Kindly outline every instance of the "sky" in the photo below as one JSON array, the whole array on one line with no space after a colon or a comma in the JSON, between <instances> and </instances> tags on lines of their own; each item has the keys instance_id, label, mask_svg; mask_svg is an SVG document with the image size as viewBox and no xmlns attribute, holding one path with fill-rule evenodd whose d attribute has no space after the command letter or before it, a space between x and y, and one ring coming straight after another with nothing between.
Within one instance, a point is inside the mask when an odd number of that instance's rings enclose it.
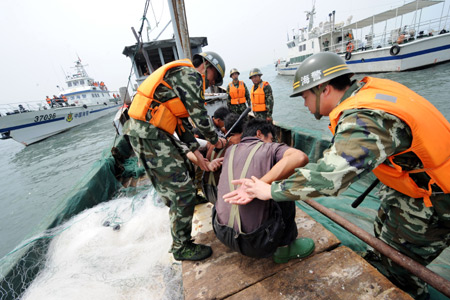
<instances>
[{"instance_id":1,"label":"sky","mask_svg":"<svg viewBox=\"0 0 450 300\"><path fill-rule=\"evenodd\" d=\"M139 31L144 10L145 0L79 0L75 1L59 0L0 0L0 85L1 91L0 104L44 100L46 95L52 95L58 93L57 85L64 86L65 74L71 74L74 63L79 57L86 66L87 73L97 81L104 81L111 91L127 85L131 67L131 60L122 54L123 49L136 43L131 27ZM248 70L254 67L262 67L273 63L276 59L286 56L287 52L286 42L288 33L292 37L292 29L307 26L305 11L312 9L313 0L185 0L186 11L190 37L204 36L208 38L208 46L203 48L204 51L214 51L220 54L225 61L227 76L230 69ZM315 25L328 20L328 13L336 10L336 23L347 20L348 16L353 16L352 22L400 5L406 1L400 0L348 0L315 0ZM170 19L167 0L152 0L146 16L150 26L149 36L151 40L155 39ZM443 13L448 14L449 0L443 4L436 5L428 12L438 18ZM174 32L171 23L159 39L170 38ZM144 41L147 41L147 23L143 31Z\"/></svg>"}]
</instances>

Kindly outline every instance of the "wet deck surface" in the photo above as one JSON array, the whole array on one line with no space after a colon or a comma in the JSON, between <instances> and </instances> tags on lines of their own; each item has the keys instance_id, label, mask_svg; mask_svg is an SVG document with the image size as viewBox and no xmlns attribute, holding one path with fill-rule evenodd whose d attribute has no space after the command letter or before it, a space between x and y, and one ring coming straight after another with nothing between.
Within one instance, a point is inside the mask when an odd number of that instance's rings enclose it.
<instances>
[{"instance_id":1,"label":"wet deck surface","mask_svg":"<svg viewBox=\"0 0 450 300\"><path fill-rule=\"evenodd\" d=\"M340 246L340 241L330 232L304 212L297 208L296 220L299 231L299 237L310 237L316 242L316 248L312 255L303 259L294 259L285 264L275 264L271 258L263 259L250 258L230 250L215 237L211 224L211 204L197 205L193 223L193 232L195 236L196 242L210 245L214 251L211 257L199 262L183 261L183 286L185 299L334 299L412 299L409 295L397 288L374 268L350 249L344 246Z\"/></svg>"}]
</instances>

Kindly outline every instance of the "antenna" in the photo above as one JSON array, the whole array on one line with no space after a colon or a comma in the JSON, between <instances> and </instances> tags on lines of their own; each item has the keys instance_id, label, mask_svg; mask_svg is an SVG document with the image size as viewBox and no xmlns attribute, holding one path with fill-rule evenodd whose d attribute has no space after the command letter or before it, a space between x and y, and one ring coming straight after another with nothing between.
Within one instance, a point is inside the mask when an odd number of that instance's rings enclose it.
<instances>
[{"instance_id":1,"label":"antenna","mask_svg":"<svg viewBox=\"0 0 450 300\"><path fill-rule=\"evenodd\" d=\"M63 73L66 79L68 78L68 77L65 72L62 66L60 66Z\"/></svg>"}]
</instances>

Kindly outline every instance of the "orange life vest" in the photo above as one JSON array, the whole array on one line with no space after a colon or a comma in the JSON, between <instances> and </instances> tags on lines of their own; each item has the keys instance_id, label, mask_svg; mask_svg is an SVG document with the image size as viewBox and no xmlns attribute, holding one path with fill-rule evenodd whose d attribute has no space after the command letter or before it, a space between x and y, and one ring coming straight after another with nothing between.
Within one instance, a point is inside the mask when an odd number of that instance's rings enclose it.
<instances>
[{"instance_id":1,"label":"orange life vest","mask_svg":"<svg viewBox=\"0 0 450 300\"><path fill-rule=\"evenodd\" d=\"M229 94L231 98L231 104L234 105L242 104L246 102L245 93L245 89L243 81L239 81L239 85L237 89L233 83L232 81L229 85Z\"/></svg>"},{"instance_id":2,"label":"orange life vest","mask_svg":"<svg viewBox=\"0 0 450 300\"><path fill-rule=\"evenodd\" d=\"M364 108L382 110L399 118L411 128L413 138L410 148L402 152L388 157L393 167L383 163L373 170L374 174L386 185L402 193L414 198L423 198L427 207L432 206L430 199L432 193L431 184L437 184L445 194L450 192L450 124L440 112L429 101L402 85L390 80L365 77L362 81L366 83L355 95L345 100L340 104L329 114L330 120L330 129L334 135L335 128L343 111L356 108ZM393 157L411 151L416 154L423 164L423 169L418 170L406 171L393 162ZM427 172L431 179L428 184L428 190L420 188L411 178L409 173Z\"/></svg>"},{"instance_id":3,"label":"orange life vest","mask_svg":"<svg viewBox=\"0 0 450 300\"><path fill-rule=\"evenodd\" d=\"M259 112L266 111L265 96L265 94L263 88L268 85L269 85L269 83L264 81L261 81L258 85L258 87L255 91L254 87L256 86L253 86L252 91L250 95L251 97L252 106L252 110L255 112Z\"/></svg>"},{"instance_id":4,"label":"orange life vest","mask_svg":"<svg viewBox=\"0 0 450 300\"><path fill-rule=\"evenodd\" d=\"M46 100L48 104L51 104L51 99L48 97L46 97Z\"/></svg>"},{"instance_id":5,"label":"orange life vest","mask_svg":"<svg viewBox=\"0 0 450 300\"><path fill-rule=\"evenodd\" d=\"M144 81L139 87L128 112L129 116L137 120L146 121L146 117L148 110L151 110L151 118L149 123L171 134L173 134L178 124L180 129L184 130L180 118L185 118L190 116L181 100L177 97L163 102L154 99L154 94L157 87L161 84L172 90L172 88L168 83L164 81L164 77L169 69L181 66L194 67L189 59L184 60L179 60L168 63L160 67L144 80ZM151 106L153 101L159 104L153 107ZM205 80L203 80L203 91L205 87Z\"/></svg>"}]
</instances>

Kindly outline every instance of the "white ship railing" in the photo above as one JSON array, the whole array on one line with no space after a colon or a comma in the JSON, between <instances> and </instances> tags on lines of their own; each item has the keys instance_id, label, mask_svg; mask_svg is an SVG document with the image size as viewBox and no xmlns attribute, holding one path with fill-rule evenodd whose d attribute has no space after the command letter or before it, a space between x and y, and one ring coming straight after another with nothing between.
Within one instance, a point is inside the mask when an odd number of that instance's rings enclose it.
<instances>
[{"instance_id":1,"label":"white ship railing","mask_svg":"<svg viewBox=\"0 0 450 300\"><path fill-rule=\"evenodd\" d=\"M366 50L378 48L389 47L398 42L398 38L403 34L404 36L402 39L404 44L418 39L439 35L442 30L449 31L450 19L449 15L444 17L433 19L422 22L395 28L376 34L372 34L372 39L370 39L370 33L363 36L363 31L358 29L359 36L355 33L355 37L352 41L355 51L360 50ZM349 39L344 37L344 31L342 31L342 41L338 43L334 43L329 47L331 52L342 53L346 52L347 43ZM369 36L369 40L365 38Z\"/></svg>"},{"instance_id":2,"label":"white ship railing","mask_svg":"<svg viewBox=\"0 0 450 300\"><path fill-rule=\"evenodd\" d=\"M29 101L27 102L22 102L6 104L0 104L0 116L4 116L12 114L20 113L24 113L30 111L32 111L45 110L50 108L45 101Z\"/></svg>"}]
</instances>

